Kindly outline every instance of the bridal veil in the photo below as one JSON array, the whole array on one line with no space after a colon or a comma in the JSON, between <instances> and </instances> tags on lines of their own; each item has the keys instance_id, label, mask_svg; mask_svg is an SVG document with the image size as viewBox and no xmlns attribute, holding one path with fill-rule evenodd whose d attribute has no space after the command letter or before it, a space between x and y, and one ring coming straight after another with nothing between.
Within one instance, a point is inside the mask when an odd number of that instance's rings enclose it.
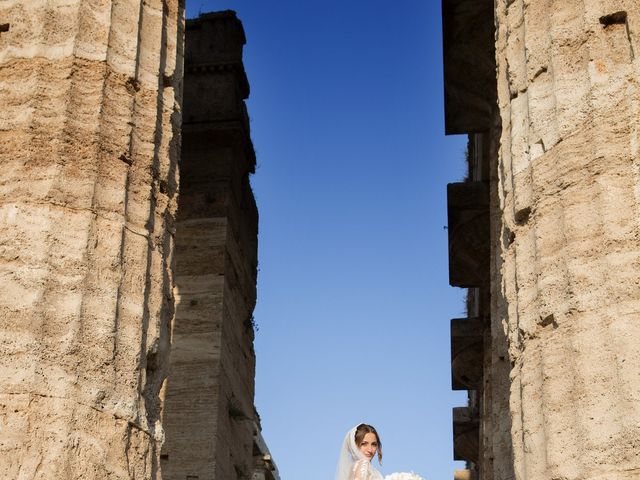
<instances>
[{"instance_id":1,"label":"bridal veil","mask_svg":"<svg viewBox=\"0 0 640 480\"><path fill-rule=\"evenodd\" d=\"M354 463L365 458L361 451L357 447L355 441L355 437L357 426L355 426L346 433L341 449L336 472L335 480L349 480L349 476L353 467Z\"/></svg>"}]
</instances>

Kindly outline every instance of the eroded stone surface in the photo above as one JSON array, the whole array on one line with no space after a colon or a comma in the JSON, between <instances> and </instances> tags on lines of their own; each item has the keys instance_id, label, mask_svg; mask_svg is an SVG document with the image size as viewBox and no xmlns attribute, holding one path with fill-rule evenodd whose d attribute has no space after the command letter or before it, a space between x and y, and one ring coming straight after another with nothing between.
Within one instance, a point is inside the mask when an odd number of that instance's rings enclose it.
<instances>
[{"instance_id":1,"label":"eroded stone surface","mask_svg":"<svg viewBox=\"0 0 640 480\"><path fill-rule=\"evenodd\" d=\"M631 479L640 476L640 349L640 308L639 169L638 136L640 101L640 70L639 47L640 7L636 1L499 1L496 6L497 30L498 94L503 129L498 167L498 187L501 233L496 236L495 335L506 335L511 369L510 406L515 475L516 479ZM514 236L512 243L502 241L507 231ZM627 12L617 17L606 17L621 11Z\"/></svg>"},{"instance_id":2,"label":"eroded stone surface","mask_svg":"<svg viewBox=\"0 0 640 480\"><path fill-rule=\"evenodd\" d=\"M468 384L469 410L479 413L479 452L465 452L471 477L481 480L507 479L618 480L640 477L640 350L640 325L637 321L640 311L639 167L638 136L640 101L640 65L637 55L639 45L640 5L635 1L604 1L500 0L495 3L496 50L498 103L492 122L482 131L473 130L469 118L453 119L469 133L469 181L489 184L491 245L490 282L479 282L469 291L467 316L488 320L474 332L483 336L482 384ZM475 46L466 9L444 9L459 16L453 23L465 26L454 33L471 58L489 50L487 45ZM459 377L472 373L469 365L459 361L454 366ZM475 90L469 86L465 95L452 99L472 104ZM454 108L457 117L467 115L465 108ZM454 238L453 246L465 244L468 239ZM464 5L460 0L446 0L448 5ZM484 100L493 99L493 92L486 92Z\"/></svg>"},{"instance_id":3,"label":"eroded stone surface","mask_svg":"<svg viewBox=\"0 0 640 480\"><path fill-rule=\"evenodd\" d=\"M184 14L176 1L66 1L1 2L0 52L0 157L3 166L0 176L0 332L0 477L10 479L106 479L155 478L158 471L158 444L162 439L158 394L164 377L168 345L168 323L173 311L171 271L173 220L176 204L181 55L177 44Z\"/></svg>"}]
</instances>

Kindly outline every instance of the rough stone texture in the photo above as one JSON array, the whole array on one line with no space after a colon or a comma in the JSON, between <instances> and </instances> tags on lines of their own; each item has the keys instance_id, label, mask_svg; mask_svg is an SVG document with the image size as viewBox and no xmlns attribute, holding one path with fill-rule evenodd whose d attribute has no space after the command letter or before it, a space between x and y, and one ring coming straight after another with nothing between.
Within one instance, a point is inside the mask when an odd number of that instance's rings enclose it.
<instances>
[{"instance_id":1,"label":"rough stone texture","mask_svg":"<svg viewBox=\"0 0 640 480\"><path fill-rule=\"evenodd\" d=\"M516 479L613 480L640 478L640 299L639 179L640 65L640 5L637 0L601 1L501 0L496 1L498 92L503 131L497 168L498 222L500 230L494 239L494 344L506 335L511 384L509 391L514 474Z\"/></svg>"},{"instance_id":2,"label":"rough stone texture","mask_svg":"<svg viewBox=\"0 0 640 480\"><path fill-rule=\"evenodd\" d=\"M488 182L490 202L491 284L478 284L468 291L468 320L484 326L464 325L467 334L484 336L482 384L464 380L477 374L461 348L453 351L454 387L470 387L467 413L479 415L478 452L460 449L471 478L483 480L620 480L640 477L640 301L639 177L640 67L640 5L636 0L606 1L496 0L495 8L498 104L488 125L474 112L478 90L445 77L457 95L448 95L447 131L469 132L469 182ZM458 16L443 22L445 28L457 27L446 35L466 52L462 59L449 58L448 72L465 69L466 59L487 54L487 45L476 45L465 0L443 0L443 14ZM450 243L454 269L470 254L474 264L481 265L477 249L459 246L474 245L475 238L454 238ZM483 61L478 59L472 67L484 78ZM471 229L458 229L461 235L472 236ZM480 102L495 98L491 91Z\"/></svg>"},{"instance_id":3,"label":"rough stone texture","mask_svg":"<svg viewBox=\"0 0 640 480\"><path fill-rule=\"evenodd\" d=\"M232 11L204 15L187 23L186 38L185 89L180 201L176 239L176 317L174 325L170 376L167 382L163 420L167 434L162 456L163 478L170 480L251 478L255 461L253 454L255 430L253 325L252 314L256 298L258 214L249 182L255 167L255 158L249 134L249 125L244 99L250 94L242 63L242 49L245 39L242 27Z\"/></svg>"},{"instance_id":4,"label":"rough stone texture","mask_svg":"<svg viewBox=\"0 0 640 480\"><path fill-rule=\"evenodd\" d=\"M4 479L123 479L158 478L158 444L164 435L159 423L159 391L165 375L164 363L168 352L168 325L173 313L171 269L173 220L176 203L180 81L182 77L180 43L183 11L177 0L114 1L82 0L0 2L0 193L0 477Z\"/></svg>"}]
</instances>

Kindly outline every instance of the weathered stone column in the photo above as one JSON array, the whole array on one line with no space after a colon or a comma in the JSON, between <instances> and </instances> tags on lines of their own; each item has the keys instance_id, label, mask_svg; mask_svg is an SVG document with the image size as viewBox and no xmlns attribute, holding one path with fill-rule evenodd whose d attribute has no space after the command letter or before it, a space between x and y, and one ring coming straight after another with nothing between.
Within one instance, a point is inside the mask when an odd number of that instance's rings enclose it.
<instances>
[{"instance_id":1,"label":"weathered stone column","mask_svg":"<svg viewBox=\"0 0 640 480\"><path fill-rule=\"evenodd\" d=\"M494 291L496 298L494 317L502 320L507 335L512 379L510 398L515 475L519 480L548 479L634 479L640 476L640 277L640 164L638 131L640 124L640 4L635 0L605 1L498 0L496 4L498 84L503 133L498 167L502 233L495 246L500 268Z\"/></svg>"},{"instance_id":2,"label":"weathered stone column","mask_svg":"<svg viewBox=\"0 0 640 480\"><path fill-rule=\"evenodd\" d=\"M169 322L173 314L171 269L172 237L176 195L183 11L177 0L85 0L39 1L0 2L0 285L0 477L10 479L157 479L159 448L163 433L159 421L159 392L164 376Z\"/></svg>"},{"instance_id":3,"label":"weathered stone column","mask_svg":"<svg viewBox=\"0 0 640 480\"><path fill-rule=\"evenodd\" d=\"M176 234L176 315L172 337L171 369L164 398L163 423L166 429L166 443L161 457L164 480L250 478L254 467L254 385L255 363L252 314L256 299L258 215L249 180L255 168L255 156L249 133L249 123L244 100L249 94L249 87L242 62L244 31L233 11L204 14L187 22L186 37L183 140L181 171L181 187Z\"/></svg>"}]
</instances>

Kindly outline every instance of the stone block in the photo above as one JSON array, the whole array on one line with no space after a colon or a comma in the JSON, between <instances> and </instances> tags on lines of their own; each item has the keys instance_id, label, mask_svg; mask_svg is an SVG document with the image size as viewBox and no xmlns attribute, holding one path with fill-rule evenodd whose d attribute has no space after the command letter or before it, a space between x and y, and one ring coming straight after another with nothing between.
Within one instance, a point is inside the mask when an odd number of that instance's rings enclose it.
<instances>
[{"instance_id":1,"label":"stone block","mask_svg":"<svg viewBox=\"0 0 640 480\"><path fill-rule=\"evenodd\" d=\"M483 320L478 318L451 319L451 356L452 390L478 390L482 384L483 362Z\"/></svg>"},{"instance_id":2,"label":"stone block","mask_svg":"<svg viewBox=\"0 0 640 480\"><path fill-rule=\"evenodd\" d=\"M457 407L453 409L453 426L454 448L454 460L460 460L470 462L477 462L479 455L479 421L477 416L467 407Z\"/></svg>"},{"instance_id":3,"label":"stone block","mask_svg":"<svg viewBox=\"0 0 640 480\"><path fill-rule=\"evenodd\" d=\"M462 183L452 183L447 185L448 209L449 269L449 281L452 286L469 288L474 287L485 287L489 285L489 196L488 185L483 182L466 182Z\"/></svg>"},{"instance_id":4,"label":"stone block","mask_svg":"<svg viewBox=\"0 0 640 480\"><path fill-rule=\"evenodd\" d=\"M445 134L459 134L486 131L491 125L493 106L496 100L494 51L493 47L494 23L493 0L442 0L445 114Z\"/></svg>"}]
</instances>

